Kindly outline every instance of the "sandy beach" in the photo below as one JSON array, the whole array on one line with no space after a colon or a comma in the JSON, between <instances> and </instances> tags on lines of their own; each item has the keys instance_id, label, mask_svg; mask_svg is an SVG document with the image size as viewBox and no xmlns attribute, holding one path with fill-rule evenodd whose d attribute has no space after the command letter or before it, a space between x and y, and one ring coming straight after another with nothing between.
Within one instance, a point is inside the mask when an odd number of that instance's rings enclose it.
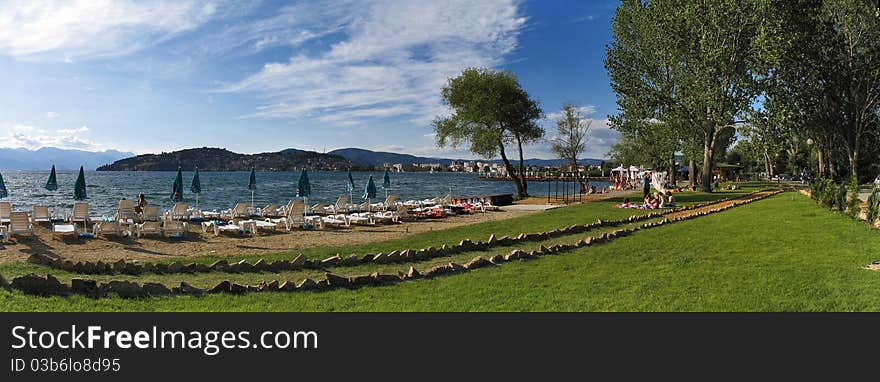
<instances>
[{"instance_id":1,"label":"sandy beach","mask_svg":"<svg viewBox=\"0 0 880 382\"><path fill-rule=\"evenodd\" d=\"M263 231L257 236L235 236L222 234L216 237L211 233L203 233L198 223L191 225L187 239L150 237L134 238L109 236L92 239L52 239L51 229L45 225L35 226L35 237L17 236L5 243L0 243L0 263L26 260L31 254L38 253L78 261L93 260L114 261L119 259L136 260L169 257L216 256L235 256L274 253L320 246L346 246L388 240L426 231L439 230L489 221L508 219L541 211L512 209L456 216L438 220L423 220L398 224L367 226L354 226L342 229L278 231Z\"/></svg>"}]
</instances>

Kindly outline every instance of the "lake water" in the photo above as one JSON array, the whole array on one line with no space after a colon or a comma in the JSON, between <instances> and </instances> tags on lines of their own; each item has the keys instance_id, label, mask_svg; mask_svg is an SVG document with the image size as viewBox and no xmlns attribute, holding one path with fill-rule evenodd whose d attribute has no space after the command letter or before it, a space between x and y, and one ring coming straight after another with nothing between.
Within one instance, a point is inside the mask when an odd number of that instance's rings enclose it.
<instances>
[{"instance_id":1,"label":"lake water","mask_svg":"<svg viewBox=\"0 0 880 382\"><path fill-rule=\"evenodd\" d=\"M171 207L170 194L176 172L85 172L91 215L113 214L120 198L135 199L139 193L144 193L149 203L166 209ZM397 194L401 200L430 198L444 195L451 191L457 196L516 193L512 182L479 180L473 173L392 173L388 194ZM48 171L40 172L7 170L2 172L9 195L4 201L11 202L14 210L30 210L33 205L57 205L69 209L73 203L73 187L78 172L57 172L58 190L53 193L42 188L48 177ZM199 207L204 210L231 208L236 201L251 202L251 192L247 188L249 172L200 172L202 191L199 197ZM260 207L270 203L283 204L295 197L296 183L300 172L257 172L257 189L254 196L255 204ZM347 172L309 172L312 193L309 202L333 203L341 195L348 195ZM385 193L381 186L383 172L354 172L355 189L353 193L355 202L362 202L361 196L368 177L372 174L377 187L377 199L384 199ZM529 182L530 195L548 195L548 182ZM195 202L195 195L188 192L193 173L184 171L184 197L192 206ZM591 181L589 185L608 186L607 182ZM555 193L556 183L550 183L550 195ZM559 186L560 195L563 186L560 181ZM570 183L568 190L572 190L574 185Z\"/></svg>"}]
</instances>

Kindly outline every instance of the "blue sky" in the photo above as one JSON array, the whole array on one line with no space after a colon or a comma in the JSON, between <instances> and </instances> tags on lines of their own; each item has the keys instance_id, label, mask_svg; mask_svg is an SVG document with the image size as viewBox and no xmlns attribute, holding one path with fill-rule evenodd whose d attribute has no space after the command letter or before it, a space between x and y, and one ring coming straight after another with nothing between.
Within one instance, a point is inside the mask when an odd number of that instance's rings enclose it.
<instances>
[{"instance_id":1,"label":"blue sky","mask_svg":"<svg viewBox=\"0 0 880 382\"><path fill-rule=\"evenodd\" d=\"M512 70L551 119L564 102L576 102L593 122L593 135L585 156L604 157L617 135L607 128L606 117L616 109L602 60L616 1L511 0L389 1L203 1L191 0L123 1L82 0L52 2L13 1L0 4L0 141L0 146L34 148L47 146L91 150L117 149L145 153L204 146L224 147L237 152L254 153L292 147L320 151L349 147L451 157L473 157L464 150L436 149L429 121L446 112L438 93L447 78L472 65ZM528 148L528 157L552 158L547 142Z\"/></svg>"}]
</instances>

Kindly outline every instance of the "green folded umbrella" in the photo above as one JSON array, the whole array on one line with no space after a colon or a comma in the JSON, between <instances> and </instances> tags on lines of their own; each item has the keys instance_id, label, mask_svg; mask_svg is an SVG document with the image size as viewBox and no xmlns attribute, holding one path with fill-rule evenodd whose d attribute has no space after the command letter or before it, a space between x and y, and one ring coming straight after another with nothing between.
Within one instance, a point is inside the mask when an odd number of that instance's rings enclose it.
<instances>
[{"instance_id":1,"label":"green folded umbrella","mask_svg":"<svg viewBox=\"0 0 880 382\"><path fill-rule=\"evenodd\" d=\"M44 187L47 190L52 191L56 191L58 187L56 175L56 170L54 165L52 165L49 177Z\"/></svg>"},{"instance_id":2,"label":"green folded umbrella","mask_svg":"<svg viewBox=\"0 0 880 382\"><path fill-rule=\"evenodd\" d=\"M201 192L201 186L198 167L196 167L192 180L190 189L192 193L196 195L196 207L198 208L199 201L198 203L199 196Z\"/></svg>"},{"instance_id":3,"label":"green folded umbrella","mask_svg":"<svg viewBox=\"0 0 880 382\"><path fill-rule=\"evenodd\" d=\"M352 200L353 203L353 190L355 189L355 185L352 174L350 169L349 168L348 175L348 184L347 184L350 195L349 200Z\"/></svg>"},{"instance_id":4,"label":"green folded umbrella","mask_svg":"<svg viewBox=\"0 0 880 382\"><path fill-rule=\"evenodd\" d=\"M181 167L178 167L177 174L174 181L171 196L171 200L175 202L179 202L183 201L183 186L182 171Z\"/></svg>"},{"instance_id":5,"label":"green folded umbrella","mask_svg":"<svg viewBox=\"0 0 880 382\"><path fill-rule=\"evenodd\" d=\"M252 201L251 205L253 208L254 202L254 197L257 186L256 183L256 177L255 170L253 167L252 170L250 174L248 186L248 189L251 190L252 196Z\"/></svg>"},{"instance_id":6,"label":"green folded umbrella","mask_svg":"<svg viewBox=\"0 0 880 382\"><path fill-rule=\"evenodd\" d=\"M298 180L297 185L296 196L306 198L310 196L311 192L310 183L307 171L303 169Z\"/></svg>"},{"instance_id":7,"label":"green folded umbrella","mask_svg":"<svg viewBox=\"0 0 880 382\"><path fill-rule=\"evenodd\" d=\"M85 180L83 167L81 166L78 176L75 183L74 190L74 200L81 201L87 199L86 181Z\"/></svg>"},{"instance_id":8,"label":"green folded umbrella","mask_svg":"<svg viewBox=\"0 0 880 382\"><path fill-rule=\"evenodd\" d=\"M0 198L4 198L8 196L7 188L6 187L1 173L0 175Z\"/></svg>"},{"instance_id":9,"label":"green folded umbrella","mask_svg":"<svg viewBox=\"0 0 880 382\"><path fill-rule=\"evenodd\" d=\"M387 193L388 189L391 185L389 169L386 169L383 175L383 180L382 187L385 193L386 199L387 197Z\"/></svg>"},{"instance_id":10,"label":"green folded umbrella","mask_svg":"<svg viewBox=\"0 0 880 382\"><path fill-rule=\"evenodd\" d=\"M370 175L370 176L364 190L363 197L363 199L367 199L368 200L374 198L375 198L377 190L372 175Z\"/></svg>"}]
</instances>

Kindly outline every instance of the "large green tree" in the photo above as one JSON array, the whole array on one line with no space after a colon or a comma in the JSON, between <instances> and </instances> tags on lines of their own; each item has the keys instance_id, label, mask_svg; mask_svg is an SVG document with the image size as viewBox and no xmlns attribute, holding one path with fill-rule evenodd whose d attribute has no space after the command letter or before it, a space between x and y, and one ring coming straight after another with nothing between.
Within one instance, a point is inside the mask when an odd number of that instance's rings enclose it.
<instances>
[{"instance_id":1,"label":"large green tree","mask_svg":"<svg viewBox=\"0 0 880 382\"><path fill-rule=\"evenodd\" d=\"M756 39L762 18L763 0L651 0L624 0L617 10L612 25L613 38L606 51L606 63L620 111L616 127L659 129L685 143L700 142L702 147L701 190L711 193L711 178L718 147L743 118L758 94ZM655 120L664 122L659 124L631 122L642 120Z\"/></svg>"},{"instance_id":2,"label":"large green tree","mask_svg":"<svg viewBox=\"0 0 880 382\"><path fill-rule=\"evenodd\" d=\"M523 146L535 142L543 137L544 131L538 123L542 116L542 111L538 105L519 84L517 78L510 71L499 71L483 68L467 68L457 77L451 78L442 90L442 98L452 111L451 115L439 117L433 123L438 146L443 147L448 146L457 147L468 142L470 151L485 158L493 158L500 155L507 171L516 186L518 198L528 197L527 184L525 180ZM519 158L516 170L508 157L506 145L516 145Z\"/></svg>"}]
</instances>

